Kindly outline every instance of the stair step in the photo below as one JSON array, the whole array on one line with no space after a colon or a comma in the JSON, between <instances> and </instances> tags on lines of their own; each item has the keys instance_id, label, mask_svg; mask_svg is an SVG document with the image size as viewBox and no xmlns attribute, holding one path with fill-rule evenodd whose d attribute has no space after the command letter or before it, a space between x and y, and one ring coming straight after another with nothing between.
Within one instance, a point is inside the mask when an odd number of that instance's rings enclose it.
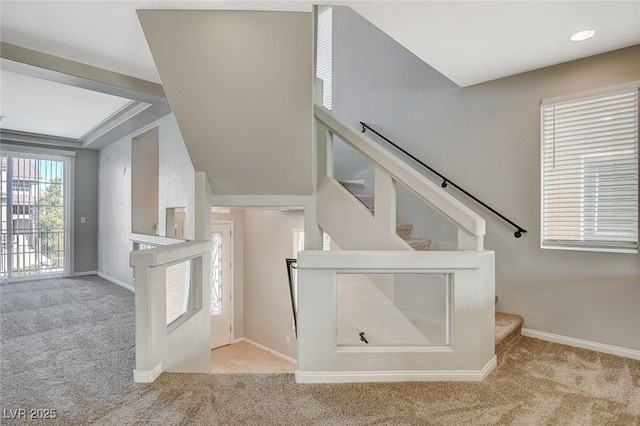
<instances>
[{"instance_id":1,"label":"stair step","mask_svg":"<svg viewBox=\"0 0 640 426\"><path fill-rule=\"evenodd\" d=\"M372 210L374 207L375 198L374 195L362 194L353 194L357 199L370 209Z\"/></svg>"},{"instance_id":2,"label":"stair step","mask_svg":"<svg viewBox=\"0 0 640 426\"><path fill-rule=\"evenodd\" d=\"M339 181L340 184L344 187L350 192L355 195L360 194L362 194L363 188L364 190L364 183L345 181Z\"/></svg>"},{"instance_id":3,"label":"stair step","mask_svg":"<svg viewBox=\"0 0 640 426\"><path fill-rule=\"evenodd\" d=\"M399 237L405 240L410 239L411 239L411 234L413 226L412 224L404 223L398 223L396 226L396 232Z\"/></svg>"},{"instance_id":4,"label":"stair step","mask_svg":"<svg viewBox=\"0 0 640 426\"><path fill-rule=\"evenodd\" d=\"M419 251L428 251L430 248L431 244L431 240L418 238L410 238L408 239L404 239L414 250Z\"/></svg>"},{"instance_id":5,"label":"stair step","mask_svg":"<svg viewBox=\"0 0 640 426\"><path fill-rule=\"evenodd\" d=\"M518 315L499 312L495 312L495 351L498 356L505 352L521 335L522 327L524 320L522 316Z\"/></svg>"}]
</instances>

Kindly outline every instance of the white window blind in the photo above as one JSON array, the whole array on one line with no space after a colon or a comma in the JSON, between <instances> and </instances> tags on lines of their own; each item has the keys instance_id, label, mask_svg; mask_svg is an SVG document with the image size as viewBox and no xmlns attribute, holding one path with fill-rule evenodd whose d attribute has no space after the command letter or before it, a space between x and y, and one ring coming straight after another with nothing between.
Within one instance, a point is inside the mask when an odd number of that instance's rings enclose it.
<instances>
[{"instance_id":1,"label":"white window blind","mask_svg":"<svg viewBox=\"0 0 640 426\"><path fill-rule=\"evenodd\" d=\"M571 100L542 103L542 220L541 247L546 248L626 252L637 253L638 243L638 86L634 88Z\"/></svg>"},{"instance_id":2,"label":"white window blind","mask_svg":"<svg viewBox=\"0 0 640 426\"><path fill-rule=\"evenodd\" d=\"M317 36L317 58L316 73L317 77L323 81L323 106L330 110L332 107L332 7L322 7L318 13Z\"/></svg>"}]
</instances>

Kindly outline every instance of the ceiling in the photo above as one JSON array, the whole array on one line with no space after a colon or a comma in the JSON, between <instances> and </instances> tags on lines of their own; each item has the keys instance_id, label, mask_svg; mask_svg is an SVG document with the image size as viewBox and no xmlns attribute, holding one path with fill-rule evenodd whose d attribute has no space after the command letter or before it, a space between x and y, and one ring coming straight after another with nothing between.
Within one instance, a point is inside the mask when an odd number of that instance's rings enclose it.
<instances>
[{"instance_id":1,"label":"ceiling","mask_svg":"<svg viewBox=\"0 0 640 426\"><path fill-rule=\"evenodd\" d=\"M80 139L89 133L105 120L127 105L131 100L107 94L3 70L0 70L0 85L2 100L2 127L16 131L54 136L73 139Z\"/></svg>"},{"instance_id":2,"label":"ceiling","mask_svg":"<svg viewBox=\"0 0 640 426\"><path fill-rule=\"evenodd\" d=\"M356 1L322 1L318 3L348 5L438 71L462 87L609 51L640 43L640 1L478 1L412 1L408 2ZM310 11L312 2L301 0L279 1L170 1L6 1L0 2L0 38L3 42L46 53L156 83L161 82L136 13L136 9L232 9ZM44 86L27 87L29 82L5 71L2 75L2 115L8 116L2 121L1 128L77 138L121 108L128 100L82 94L80 90L63 93L56 83L42 82ZM578 43L568 41L572 32L592 28L597 33L592 39ZM76 121L74 128L61 129L62 117L87 117L87 122ZM35 114L34 103L43 118L18 121L25 108ZM72 109L64 113L62 107L76 108L82 98L82 115ZM92 105L95 113L91 115L85 105ZM32 98L38 93L42 96L38 101Z\"/></svg>"},{"instance_id":3,"label":"ceiling","mask_svg":"<svg viewBox=\"0 0 640 426\"><path fill-rule=\"evenodd\" d=\"M464 87L556 64L634 45L640 44L640 1L483 1L461 2L366 2L351 3L352 8L431 66L460 86ZM583 42L573 42L568 39L574 32L593 28L596 36Z\"/></svg>"},{"instance_id":4,"label":"ceiling","mask_svg":"<svg viewBox=\"0 0 640 426\"><path fill-rule=\"evenodd\" d=\"M423 60L459 85L466 86L640 43L640 1L469 1L422 1L400 2L358 1L319 2L348 5L406 47ZM306 1L98 1L3 1L1 19L1 39L6 42L158 83L160 79L136 15L135 9L239 9L308 11L312 2ZM595 29L596 37L581 43L570 42L568 38L573 32L587 28Z\"/></svg>"}]
</instances>

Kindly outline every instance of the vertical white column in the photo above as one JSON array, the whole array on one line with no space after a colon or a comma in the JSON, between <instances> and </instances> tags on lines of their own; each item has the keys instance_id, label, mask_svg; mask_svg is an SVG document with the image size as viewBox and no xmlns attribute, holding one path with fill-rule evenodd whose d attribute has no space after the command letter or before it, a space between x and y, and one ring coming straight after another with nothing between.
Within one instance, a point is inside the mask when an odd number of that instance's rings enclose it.
<instances>
[{"instance_id":1,"label":"vertical white column","mask_svg":"<svg viewBox=\"0 0 640 426\"><path fill-rule=\"evenodd\" d=\"M483 243L483 236L476 236L467 231L459 226L458 225L457 246L457 250L462 251L480 251L484 250Z\"/></svg>"},{"instance_id":2,"label":"vertical white column","mask_svg":"<svg viewBox=\"0 0 640 426\"><path fill-rule=\"evenodd\" d=\"M396 234L396 189L394 179L381 167L375 164L375 186L374 193L375 219L379 226L391 234Z\"/></svg>"},{"instance_id":3,"label":"vertical white column","mask_svg":"<svg viewBox=\"0 0 640 426\"><path fill-rule=\"evenodd\" d=\"M165 267L156 267L136 266L135 273L136 290L135 294L136 354L136 368L134 372L134 382L153 382L162 372L162 347L166 331L166 294Z\"/></svg>"}]
</instances>

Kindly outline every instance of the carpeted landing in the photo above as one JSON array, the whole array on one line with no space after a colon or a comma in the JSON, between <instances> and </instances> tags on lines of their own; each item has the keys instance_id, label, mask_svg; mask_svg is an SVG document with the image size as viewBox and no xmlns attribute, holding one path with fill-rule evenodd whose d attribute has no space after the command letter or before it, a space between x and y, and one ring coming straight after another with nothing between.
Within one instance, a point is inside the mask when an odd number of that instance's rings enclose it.
<instances>
[{"instance_id":1,"label":"carpeted landing","mask_svg":"<svg viewBox=\"0 0 640 426\"><path fill-rule=\"evenodd\" d=\"M216 375L164 374L153 384L134 384L131 377L134 364L133 294L97 277L86 277L4 285L0 286L0 374L0 417L9 417L9 409L57 409L56 420L31 422L37 424L82 425L86 424L111 425L443 425L490 424L539 425L640 425L640 362L523 337L514 342L502 355L494 372L483 383L458 383L454 382L320 385L297 385L292 374L234 374ZM2 425L23 424L27 421L1 418Z\"/></svg>"}]
</instances>

